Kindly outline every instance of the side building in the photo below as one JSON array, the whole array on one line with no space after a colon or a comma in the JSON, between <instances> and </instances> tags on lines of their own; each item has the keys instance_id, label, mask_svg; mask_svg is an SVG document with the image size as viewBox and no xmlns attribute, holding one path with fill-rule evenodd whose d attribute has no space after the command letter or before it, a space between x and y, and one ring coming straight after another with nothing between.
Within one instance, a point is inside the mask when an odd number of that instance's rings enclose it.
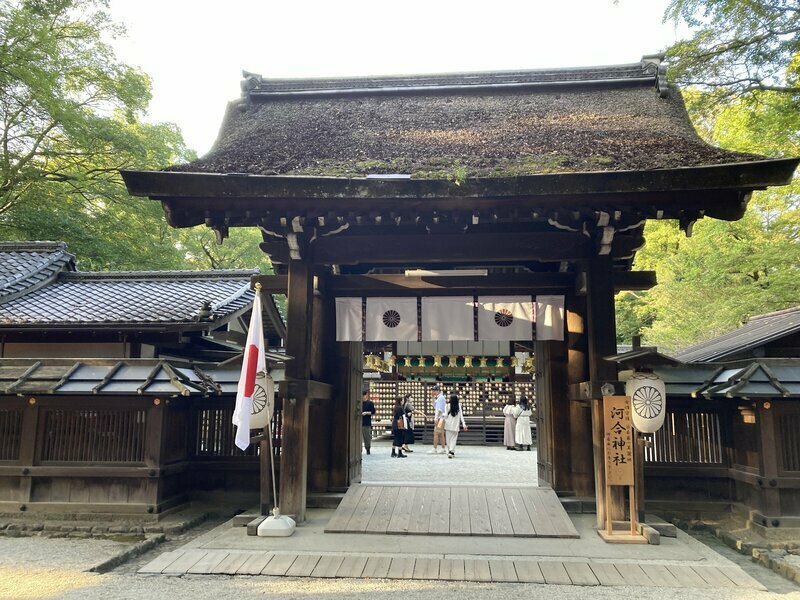
<instances>
[{"instance_id":1,"label":"side building","mask_svg":"<svg viewBox=\"0 0 800 600\"><path fill-rule=\"evenodd\" d=\"M613 358L624 368L650 369L665 381L667 394L667 417L663 428L655 433L645 451L645 485L649 508L665 511L693 511L699 514L736 512L744 518L750 527L767 536L786 536L790 527L796 533L800 527L800 365L800 306L751 318L741 327L677 353L674 360L649 349L636 349Z\"/></svg>"},{"instance_id":2,"label":"side building","mask_svg":"<svg viewBox=\"0 0 800 600\"><path fill-rule=\"evenodd\" d=\"M38 511L52 513L102 512L157 515L202 495L220 493L258 498L259 467L255 447L244 454L234 447L231 420L241 363L241 351L254 298L249 279L258 271L82 272L76 269L76 259L62 242L0 242L0 512ZM286 329L273 296L265 295L263 319L276 378L282 375L282 353L278 351Z\"/></svg>"}]
</instances>

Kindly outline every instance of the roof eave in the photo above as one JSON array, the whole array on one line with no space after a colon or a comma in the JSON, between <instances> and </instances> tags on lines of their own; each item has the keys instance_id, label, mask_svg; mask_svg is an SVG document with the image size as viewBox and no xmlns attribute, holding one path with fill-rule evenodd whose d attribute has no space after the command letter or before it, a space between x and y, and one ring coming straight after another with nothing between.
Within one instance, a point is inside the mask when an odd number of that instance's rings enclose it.
<instances>
[{"instance_id":1,"label":"roof eave","mask_svg":"<svg viewBox=\"0 0 800 600\"><path fill-rule=\"evenodd\" d=\"M664 169L561 173L489 178L476 177L456 182L443 179L396 179L288 176L284 175L256 175L244 173L201 173L195 172L122 170L121 174L131 195L159 199L211 197L224 198L378 198L409 199L458 197L465 198L580 195L722 189L739 190L752 190L790 183L800 158L784 158L756 161Z\"/></svg>"}]
</instances>

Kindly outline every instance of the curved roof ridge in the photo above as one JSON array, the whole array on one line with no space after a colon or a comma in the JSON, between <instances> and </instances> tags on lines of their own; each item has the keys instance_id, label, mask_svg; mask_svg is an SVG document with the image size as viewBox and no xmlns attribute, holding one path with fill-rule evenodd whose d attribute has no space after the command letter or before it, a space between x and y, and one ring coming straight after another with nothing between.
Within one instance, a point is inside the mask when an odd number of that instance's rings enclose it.
<instances>
[{"instance_id":1,"label":"curved roof ridge","mask_svg":"<svg viewBox=\"0 0 800 600\"><path fill-rule=\"evenodd\" d=\"M723 359L734 354L755 348L769 342L792 334L800 330L800 306L753 317L741 326L716 337L691 346L675 354L676 358L685 362L708 362Z\"/></svg>"},{"instance_id":2,"label":"curved roof ridge","mask_svg":"<svg viewBox=\"0 0 800 600\"><path fill-rule=\"evenodd\" d=\"M271 78L244 71L242 85L243 95L250 98L277 95L301 95L317 93L387 92L422 91L437 89L471 89L487 87L494 87L574 83L590 84L606 81L621 81L628 80L656 84L658 80L658 65L661 59L658 54L641 58L639 62L622 64L531 69L501 70L359 76L315 77L311 78Z\"/></svg>"},{"instance_id":3,"label":"curved roof ridge","mask_svg":"<svg viewBox=\"0 0 800 600\"><path fill-rule=\"evenodd\" d=\"M63 242L26 242L0 242L0 253L3 257L0 272L0 302L7 302L25 294L30 293L55 281L62 272L75 270L74 255L67 252L67 245Z\"/></svg>"},{"instance_id":4,"label":"curved roof ridge","mask_svg":"<svg viewBox=\"0 0 800 600\"><path fill-rule=\"evenodd\" d=\"M747 323L750 323L759 320L789 314L796 312L800 312L800 306L792 307L758 315L753 316L748 318Z\"/></svg>"},{"instance_id":5,"label":"curved roof ridge","mask_svg":"<svg viewBox=\"0 0 800 600\"><path fill-rule=\"evenodd\" d=\"M97 280L135 280L140 279L149 281L163 279L179 279L184 280L207 279L223 279L249 277L261 273L256 269L228 269L226 270L196 270L150 271L79 271L62 274L62 280L66 281Z\"/></svg>"}]
</instances>

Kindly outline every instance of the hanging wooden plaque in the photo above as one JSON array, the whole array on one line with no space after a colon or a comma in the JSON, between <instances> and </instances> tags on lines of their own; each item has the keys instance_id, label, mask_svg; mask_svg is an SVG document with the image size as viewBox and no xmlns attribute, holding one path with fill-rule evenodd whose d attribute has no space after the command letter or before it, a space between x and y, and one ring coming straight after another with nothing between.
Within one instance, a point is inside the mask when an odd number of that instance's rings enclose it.
<instances>
[{"instance_id":1,"label":"hanging wooden plaque","mask_svg":"<svg viewBox=\"0 0 800 600\"><path fill-rule=\"evenodd\" d=\"M630 408L630 399L626 396L607 396L603 398L604 430L606 485L633 486L634 480L633 441Z\"/></svg>"}]
</instances>

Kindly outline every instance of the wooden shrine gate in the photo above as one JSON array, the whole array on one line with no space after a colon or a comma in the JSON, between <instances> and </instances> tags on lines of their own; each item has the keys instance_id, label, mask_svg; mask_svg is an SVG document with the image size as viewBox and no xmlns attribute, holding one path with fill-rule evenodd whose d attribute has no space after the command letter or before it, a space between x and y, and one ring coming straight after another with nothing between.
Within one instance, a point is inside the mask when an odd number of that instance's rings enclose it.
<instances>
[{"instance_id":1,"label":"wooden shrine gate","mask_svg":"<svg viewBox=\"0 0 800 600\"><path fill-rule=\"evenodd\" d=\"M602 419L597 404L605 389L620 392L616 365L603 359L616 353L614 294L620 290L645 290L655 285L655 273L630 271L635 253L643 244L646 219L675 219L688 236L697 218L741 219L752 191L789 183L799 160L754 157L707 146L692 128L679 93L668 85L661 56L646 56L636 63L578 69L344 79L272 80L248 73L240 102L227 113L220 138L207 157L162 171L126 171L122 174L130 193L161 202L171 227L209 226L222 242L231 227L258 227L277 275L258 277L264 292L288 294L287 363L281 460L281 510L305 520L306 492L347 488L357 477L355 406L359 401L360 352L336 346L334 300L337 296L528 295L540 293L565 295L567 328L564 341L535 342L539 374L541 478L555 489L587 496L604 485L600 446ZM609 135L609 124L625 123L626 136ZM455 276L454 270L479 268L484 276ZM441 271L432 275L407 274L406 268ZM614 517L622 517L620 503L613 497Z\"/></svg>"}]
</instances>

